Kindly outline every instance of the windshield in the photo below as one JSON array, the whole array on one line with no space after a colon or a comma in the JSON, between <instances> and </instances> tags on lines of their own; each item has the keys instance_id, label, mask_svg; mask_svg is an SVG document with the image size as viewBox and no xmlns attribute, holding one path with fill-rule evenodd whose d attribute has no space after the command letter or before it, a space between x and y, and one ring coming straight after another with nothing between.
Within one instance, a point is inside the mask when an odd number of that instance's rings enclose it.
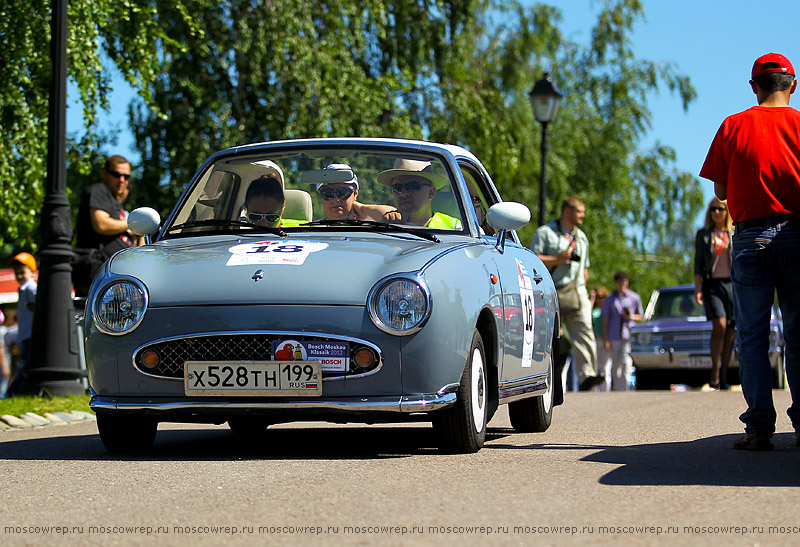
<instances>
[{"instance_id":1,"label":"windshield","mask_svg":"<svg viewBox=\"0 0 800 547\"><path fill-rule=\"evenodd\" d=\"M463 232L466 225L451 174L440 157L431 154L352 149L321 150L317 149L285 151L285 149L223 157L208 167L191 189L163 233L168 237L214 232L258 232L260 227L285 230L329 230L356 227L376 229L375 223L400 226L413 230Z\"/></svg>"},{"instance_id":2,"label":"windshield","mask_svg":"<svg viewBox=\"0 0 800 547\"><path fill-rule=\"evenodd\" d=\"M658 297L653 313L652 319L686 317L701 316L705 316L705 312L703 307L695 301L693 289L679 291L662 291Z\"/></svg>"}]
</instances>

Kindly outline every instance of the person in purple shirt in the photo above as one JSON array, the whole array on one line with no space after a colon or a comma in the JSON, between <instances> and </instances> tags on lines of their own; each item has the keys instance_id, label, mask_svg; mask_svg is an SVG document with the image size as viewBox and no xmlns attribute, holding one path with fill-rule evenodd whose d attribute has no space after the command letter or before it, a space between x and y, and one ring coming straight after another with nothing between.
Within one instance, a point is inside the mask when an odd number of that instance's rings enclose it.
<instances>
[{"instance_id":1,"label":"person in purple shirt","mask_svg":"<svg viewBox=\"0 0 800 547\"><path fill-rule=\"evenodd\" d=\"M611 293L605 301L602 307L601 314L603 325L603 335L605 346L611 357L612 387L613 391L628 391L633 367L631 356L630 338L632 322L642 320L643 310L641 298L637 293L629 289L629 276L624 272L618 271L614 275L616 290Z\"/></svg>"}]
</instances>

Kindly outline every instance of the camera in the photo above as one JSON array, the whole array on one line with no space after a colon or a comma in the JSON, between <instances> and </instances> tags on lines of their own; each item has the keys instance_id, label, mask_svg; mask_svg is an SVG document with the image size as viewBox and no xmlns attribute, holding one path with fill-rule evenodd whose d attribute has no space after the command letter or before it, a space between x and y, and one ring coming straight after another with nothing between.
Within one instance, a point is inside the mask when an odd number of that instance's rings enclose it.
<instances>
[{"instance_id":1,"label":"camera","mask_svg":"<svg viewBox=\"0 0 800 547\"><path fill-rule=\"evenodd\" d=\"M573 251L570 258L571 261L579 262L581 259L580 255L577 252Z\"/></svg>"}]
</instances>

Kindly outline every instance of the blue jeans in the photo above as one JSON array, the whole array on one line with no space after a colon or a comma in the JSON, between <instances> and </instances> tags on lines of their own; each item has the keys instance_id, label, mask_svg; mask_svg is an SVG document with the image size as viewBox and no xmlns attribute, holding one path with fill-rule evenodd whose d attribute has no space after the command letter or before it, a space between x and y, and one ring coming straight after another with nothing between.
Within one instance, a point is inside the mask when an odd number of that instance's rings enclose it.
<instances>
[{"instance_id":1,"label":"blue jeans","mask_svg":"<svg viewBox=\"0 0 800 547\"><path fill-rule=\"evenodd\" d=\"M773 226L736 230L733 241L733 258L732 271L739 352L738 356L742 389L748 408L740 417L746 432L775 433L776 415L772 395L772 376L768 355L771 311L776 289L783 318L786 372L793 403L787 412L796 431L800 431L800 404L796 401L800 384L800 229L775 221Z\"/></svg>"}]
</instances>

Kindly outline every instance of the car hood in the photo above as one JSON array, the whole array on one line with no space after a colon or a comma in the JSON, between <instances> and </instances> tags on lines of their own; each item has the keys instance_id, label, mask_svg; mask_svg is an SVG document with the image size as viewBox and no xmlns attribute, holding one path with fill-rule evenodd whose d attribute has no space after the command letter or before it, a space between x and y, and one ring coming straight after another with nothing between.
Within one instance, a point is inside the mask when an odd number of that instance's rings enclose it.
<instances>
[{"instance_id":1,"label":"car hood","mask_svg":"<svg viewBox=\"0 0 800 547\"><path fill-rule=\"evenodd\" d=\"M711 328L711 322L706 320L705 317L684 317L680 318L670 317L672 318L653 319L640 324L632 325L631 332L664 331L687 330L702 330Z\"/></svg>"},{"instance_id":2,"label":"car hood","mask_svg":"<svg viewBox=\"0 0 800 547\"><path fill-rule=\"evenodd\" d=\"M109 265L111 275L131 276L143 282L147 288L150 307L195 304L248 304L252 303L365 305L369 291L377 281L392 273L415 272L453 247L475 244L462 237L442 236L442 243L435 243L406 234L335 235L316 234L312 237L269 237L213 236L166 240L142 247L127 249L115 255Z\"/></svg>"}]
</instances>

